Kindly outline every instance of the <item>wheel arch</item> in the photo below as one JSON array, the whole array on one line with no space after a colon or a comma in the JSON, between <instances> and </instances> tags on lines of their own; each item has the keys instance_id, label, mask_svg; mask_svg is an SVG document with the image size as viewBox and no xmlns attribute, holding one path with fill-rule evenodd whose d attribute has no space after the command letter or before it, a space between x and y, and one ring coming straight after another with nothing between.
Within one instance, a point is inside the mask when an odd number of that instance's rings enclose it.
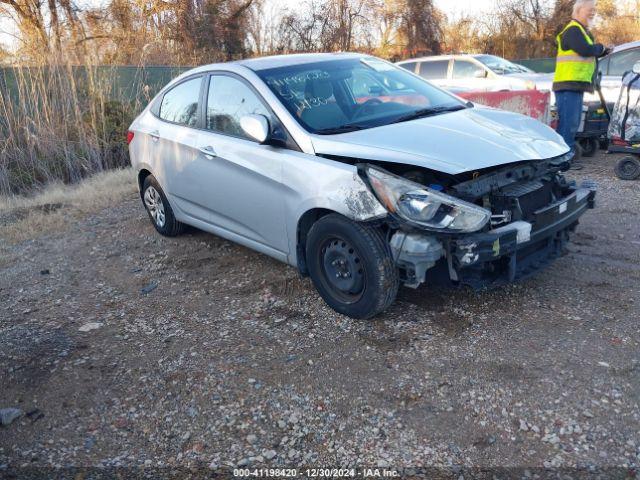
<instances>
[{"instance_id":1,"label":"wheel arch","mask_svg":"<svg viewBox=\"0 0 640 480\"><path fill-rule=\"evenodd\" d=\"M350 211L341 211L335 209L320 206L307 209L298 219L296 227L296 242L295 246L296 256L296 265L301 275L308 276L308 270L306 262L306 243L308 234L314 224L322 218L331 214L335 214L357 223L369 223L385 228L386 222L386 216L373 215L363 218L359 218Z\"/></svg>"},{"instance_id":2,"label":"wheel arch","mask_svg":"<svg viewBox=\"0 0 640 480\"><path fill-rule=\"evenodd\" d=\"M343 215L339 212L325 208L313 208L303 213L298 220L296 231L296 249L297 267L302 276L308 276L308 270L306 260L306 242L308 234L314 224L323 217L330 214L336 214Z\"/></svg>"},{"instance_id":3,"label":"wheel arch","mask_svg":"<svg viewBox=\"0 0 640 480\"><path fill-rule=\"evenodd\" d=\"M144 167L138 171L137 179L138 181L139 193L142 199L143 192L143 188L146 178L152 174L150 170Z\"/></svg>"}]
</instances>

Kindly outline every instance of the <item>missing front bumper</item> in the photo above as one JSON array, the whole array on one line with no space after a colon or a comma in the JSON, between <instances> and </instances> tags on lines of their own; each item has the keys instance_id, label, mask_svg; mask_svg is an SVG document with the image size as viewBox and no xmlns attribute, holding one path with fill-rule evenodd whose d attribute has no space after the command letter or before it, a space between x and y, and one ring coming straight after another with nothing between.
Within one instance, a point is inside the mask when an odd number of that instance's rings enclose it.
<instances>
[{"instance_id":1,"label":"missing front bumper","mask_svg":"<svg viewBox=\"0 0 640 480\"><path fill-rule=\"evenodd\" d=\"M581 216L589 209L594 208L596 192L593 186L575 189L566 197L534 212L530 234L521 228L512 228L505 227L490 232L465 236L451 241L448 246L448 261L451 280L479 288L521 280L539 271L565 252L570 233L575 229Z\"/></svg>"}]
</instances>

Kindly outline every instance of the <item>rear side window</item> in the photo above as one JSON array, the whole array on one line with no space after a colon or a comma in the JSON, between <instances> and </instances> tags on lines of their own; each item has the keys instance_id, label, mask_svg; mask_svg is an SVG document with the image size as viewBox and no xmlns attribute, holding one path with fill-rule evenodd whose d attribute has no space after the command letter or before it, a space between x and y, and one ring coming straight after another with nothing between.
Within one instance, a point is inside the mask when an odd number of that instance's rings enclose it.
<instances>
[{"instance_id":1,"label":"rear side window","mask_svg":"<svg viewBox=\"0 0 640 480\"><path fill-rule=\"evenodd\" d=\"M408 62L410 63L405 63L398 65L398 66L411 72L415 72L416 62Z\"/></svg>"},{"instance_id":2,"label":"rear side window","mask_svg":"<svg viewBox=\"0 0 640 480\"><path fill-rule=\"evenodd\" d=\"M420 76L426 79L446 79L448 70L449 60L441 60L439 61L430 61L421 63L419 72Z\"/></svg>"},{"instance_id":3,"label":"rear side window","mask_svg":"<svg viewBox=\"0 0 640 480\"><path fill-rule=\"evenodd\" d=\"M633 49L616 53L611 55L608 75L620 76L629 71L631 71L636 62L640 61L640 48L638 49Z\"/></svg>"},{"instance_id":4,"label":"rear side window","mask_svg":"<svg viewBox=\"0 0 640 480\"><path fill-rule=\"evenodd\" d=\"M454 62L453 71L452 75L453 79L458 79L481 78L480 75L485 75L485 70L481 67L471 62L464 60L455 60Z\"/></svg>"},{"instance_id":5,"label":"rear side window","mask_svg":"<svg viewBox=\"0 0 640 480\"><path fill-rule=\"evenodd\" d=\"M184 82L171 89L164 95L159 112L159 117L164 120L183 125L193 127L197 126L198 110L198 106L201 83L201 78L199 77Z\"/></svg>"}]
</instances>

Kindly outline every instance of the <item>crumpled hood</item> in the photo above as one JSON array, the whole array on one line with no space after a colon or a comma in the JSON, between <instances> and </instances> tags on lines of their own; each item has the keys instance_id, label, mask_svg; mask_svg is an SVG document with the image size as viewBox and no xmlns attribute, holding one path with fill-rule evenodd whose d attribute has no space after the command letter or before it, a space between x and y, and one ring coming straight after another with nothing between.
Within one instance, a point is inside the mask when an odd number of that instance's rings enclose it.
<instances>
[{"instance_id":1,"label":"crumpled hood","mask_svg":"<svg viewBox=\"0 0 640 480\"><path fill-rule=\"evenodd\" d=\"M477 107L380 127L331 136L313 135L312 140L316 154L339 156L378 161L410 164L449 174L457 174L527 160L537 160L553 158L568 153L569 149L559 135L549 127L529 117L500 110L477 106Z\"/></svg>"}]
</instances>

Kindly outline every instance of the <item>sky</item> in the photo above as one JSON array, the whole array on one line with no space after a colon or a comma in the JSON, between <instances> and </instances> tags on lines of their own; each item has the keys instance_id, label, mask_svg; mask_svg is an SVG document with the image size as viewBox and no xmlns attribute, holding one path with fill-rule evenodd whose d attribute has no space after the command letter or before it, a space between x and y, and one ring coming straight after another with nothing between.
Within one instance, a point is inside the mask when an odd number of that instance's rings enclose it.
<instances>
[{"instance_id":1,"label":"sky","mask_svg":"<svg viewBox=\"0 0 640 480\"><path fill-rule=\"evenodd\" d=\"M494 0L435 0L437 7L448 14L472 13L491 10L497 2Z\"/></svg>"},{"instance_id":2,"label":"sky","mask_svg":"<svg viewBox=\"0 0 640 480\"><path fill-rule=\"evenodd\" d=\"M496 4L496 0L435 0L436 5L447 14L452 16L456 16L463 12L466 13L471 13L490 10ZM13 41L12 33L14 33L11 23L0 18L0 44L7 45L11 45ZM301 0L268 0L276 4L281 4L291 8L295 8L301 4ZM82 0L76 3L99 5L104 3L104 0Z\"/></svg>"}]
</instances>

